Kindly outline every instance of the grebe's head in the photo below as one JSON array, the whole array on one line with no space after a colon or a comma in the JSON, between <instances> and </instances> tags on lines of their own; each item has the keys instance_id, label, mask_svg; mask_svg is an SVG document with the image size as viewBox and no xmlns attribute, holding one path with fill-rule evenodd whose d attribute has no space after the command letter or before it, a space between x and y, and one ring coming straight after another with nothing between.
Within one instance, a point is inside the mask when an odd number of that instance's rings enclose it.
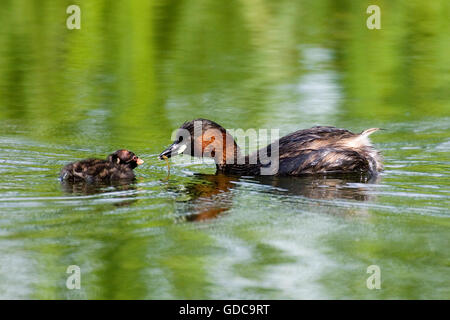
<instances>
[{"instance_id":1,"label":"grebe's head","mask_svg":"<svg viewBox=\"0 0 450 320\"><path fill-rule=\"evenodd\" d=\"M183 154L199 157L210 157L215 159L216 163L221 164L229 163L235 160L238 149L233 137L220 125L210 120L200 118L185 123L178 129L174 135L174 142L158 156L161 159L169 158L176 155Z\"/></svg>"},{"instance_id":2,"label":"grebe's head","mask_svg":"<svg viewBox=\"0 0 450 320\"><path fill-rule=\"evenodd\" d=\"M132 152L128 150L124 149L121 149L109 155L107 159L110 162L116 165L121 164L126 165L133 169L140 165L144 163L144 161L138 157Z\"/></svg>"}]
</instances>

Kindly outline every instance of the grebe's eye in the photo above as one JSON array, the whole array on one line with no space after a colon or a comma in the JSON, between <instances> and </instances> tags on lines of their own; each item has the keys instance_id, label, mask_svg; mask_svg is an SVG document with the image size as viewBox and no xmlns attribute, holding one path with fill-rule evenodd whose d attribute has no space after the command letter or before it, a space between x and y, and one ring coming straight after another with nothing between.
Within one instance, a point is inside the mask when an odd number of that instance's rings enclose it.
<instances>
[{"instance_id":1,"label":"grebe's eye","mask_svg":"<svg viewBox=\"0 0 450 320\"><path fill-rule=\"evenodd\" d=\"M180 136L177 141L177 143L181 143L183 139L183 138L184 137Z\"/></svg>"},{"instance_id":2,"label":"grebe's eye","mask_svg":"<svg viewBox=\"0 0 450 320\"><path fill-rule=\"evenodd\" d=\"M135 156L133 156L132 159L133 161L137 161L137 157Z\"/></svg>"}]
</instances>

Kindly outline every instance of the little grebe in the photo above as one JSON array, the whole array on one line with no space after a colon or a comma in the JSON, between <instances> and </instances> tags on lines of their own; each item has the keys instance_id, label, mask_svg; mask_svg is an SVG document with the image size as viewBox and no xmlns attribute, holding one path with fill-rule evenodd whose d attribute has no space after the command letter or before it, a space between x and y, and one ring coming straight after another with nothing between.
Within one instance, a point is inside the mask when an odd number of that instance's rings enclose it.
<instances>
[{"instance_id":1,"label":"little grebe","mask_svg":"<svg viewBox=\"0 0 450 320\"><path fill-rule=\"evenodd\" d=\"M60 180L73 181L86 181L90 182L111 181L125 179L134 179L135 177L133 169L145 162L132 152L124 149L121 149L109 155L106 160L96 159L86 159L68 164L62 168L60 175Z\"/></svg>"},{"instance_id":2,"label":"little grebe","mask_svg":"<svg viewBox=\"0 0 450 320\"><path fill-rule=\"evenodd\" d=\"M178 129L175 142L159 155L159 159L165 159L178 154L187 154L193 156L214 158L218 172L237 175L293 175L339 173L366 173L373 175L382 170L381 156L378 151L374 149L367 136L380 129L374 128L368 129L359 134L355 134L347 130L329 126L318 126L308 129L297 131L287 135L251 155L245 156L241 155L240 150L230 133L217 123L206 119L197 119L185 123Z\"/></svg>"}]
</instances>

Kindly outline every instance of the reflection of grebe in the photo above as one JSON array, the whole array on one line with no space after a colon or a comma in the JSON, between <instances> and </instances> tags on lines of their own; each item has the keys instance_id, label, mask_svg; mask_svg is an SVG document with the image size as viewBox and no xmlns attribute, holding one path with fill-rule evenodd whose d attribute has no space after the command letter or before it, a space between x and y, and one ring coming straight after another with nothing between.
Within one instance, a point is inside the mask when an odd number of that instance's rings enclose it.
<instances>
[{"instance_id":1,"label":"reflection of grebe","mask_svg":"<svg viewBox=\"0 0 450 320\"><path fill-rule=\"evenodd\" d=\"M124 180L119 181L103 182L92 183L88 183L80 181L75 182L71 181L62 181L61 184L62 191L68 193L75 195L92 195L96 194L109 193L119 191L131 191L136 190L136 186L134 184L130 184L130 181ZM114 197L114 200L120 199L120 201L113 201L114 206L120 207L124 206L128 206L137 201L137 199L134 199L135 195L134 191L129 193L122 193Z\"/></svg>"},{"instance_id":2,"label":"reflection of grebe","mask_svg":"<svg viewBox=\"0 0 450 320\"><path fill-rule=\"evenodd\" d=\"M365 201L369 200L369 195L363 183L374 183L377 178L373 178L367 181L367 176L363 175L344 175L340 175L328 176L320 175L300 177L295 177L263 176L246 178L245 181L256 185L264 185L273 187L263 191L270 193L291 196L302 196L313 199L322 199L326 200L341 199L345 199L361 201ZM215 218L220 214L225 212L231 208L233 195L232 190L240 180L238 177L221 174L211 175L197 174L184 188L190 199L186 203L189 205L185 209L188 213L182 216L189 221L197 221ZM357 184L356 186L350 186L351 182Z\"/></svg>"},{"instance_id":3,"label":"reflection of grebe","mask_svg":"<svg viewBox=\"0 0 450 320\"><path fill-rule=\"evenodd\" d=\"M234 188L234 182L238 181L238 178L221 174L214 175L200 174L196 174L191 181L184 186L183 193L187 193L189 199L186 203L188 206L187 210L190 212L187 216L183 214L183 218L189 221L198 221L216 218L218 215L227 211L232 207L232 195L230 191Z\"/></svg>"},{"instance_id":4,"label":"reflection of grebe","mask_svg":"<svg viewBox=\"0 0 450 320\"><path fill-rule=\"evenodd\" d=\"M68 193L84 195L88 195L104 193L111 192L111 187L115 190L120 191L134 190L136 189L135 185L131 184L130 185L130 181L125 180L106 182L88 183L80 181L72 182L74 181L62 181L61 184L62 191Z\"/></svg>"},{"instance_id":5,"label":"reflection of grebe","mask_svg":"<svg viewBox=\"0 0 450 320\"><path fill-rule=\"evenodd\" d=\"M368 179L368 175L350 174L336 174L332 175L320 175L296 177L278 177L262 176L251 178L263 184L274 186L273 192L290 195L298 195L313 199L321 199L325 200L344 199L363 201L369 200L369 196L367 189L364 185L366 183L375 183L379 178L378 176Z\"/></svg>"},{"instance_id":6,"label":"reflection of grebe","mask_svg":"<svg viewBox=\"0 0 450 320\"><path fill-rule=\"evenodd\" d=\"M176 141L159 155L160 159L180 154L187 154L193 156L214 158L218 172L229 174L254 176L263 174L278 175L289 175L294 176L307 174L328 173L368 173L373 175L382 170L381 155L371 146L368 136L379 129L374 128L366 130L359 134L355 134L347 130L333 127L320 126L294 132L278 140L276 144L272 144L252 155L245 157L241 155L239 148L231 135L221 125L206 119L197 119L183 124L178 131ZM270 173L261 173L268 167L272 167L272 163L267 163L260 155L266 155L269 159L273 152L278 163Z\"/></svg>"}]
</instances>

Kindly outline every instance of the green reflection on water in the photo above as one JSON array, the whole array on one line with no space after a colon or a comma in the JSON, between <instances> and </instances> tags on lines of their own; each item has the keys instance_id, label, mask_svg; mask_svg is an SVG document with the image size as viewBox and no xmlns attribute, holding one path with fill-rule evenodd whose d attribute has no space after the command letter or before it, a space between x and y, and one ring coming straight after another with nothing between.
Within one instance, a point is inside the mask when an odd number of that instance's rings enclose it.
<instances>
[{"instance_id":1,"label":"green reflection on water","mask_svg":"<svg viewBox=\"0 0 450 320\"><path fill-rule=\"evenodd\" d=\"M113 1L78 1L82 11L82 30L67 30L65 26L67 1L7 1L0 5L0 291L3 298L179 299L224 298L449 298L449 167L450 73L448 1L377 1L382 11L382 30L369 31L365 24L368 1ZM186 165L175 162L170 180L166 182L166 167L155 156L169 143L172 130L193 117L211 118L229 128L279 128L281 134L318 124L345 127L357 132L372 126L388 129L372 137L386 158L386 173L371 185L349 180L256 179L214 176L211 164ZM134 151L146 160L145 166L136 170L139 179L130 186L104 187L94 191L82 186L62 187L56 179L60 166L74 159L94 156L103 157L122 146ZM82 290L70 291L65 288L66 267L74 263L82 268ZM382 267L382 290L370 291L365 286L366 268L373 263Z\"/></svg>"}]
</instances>

